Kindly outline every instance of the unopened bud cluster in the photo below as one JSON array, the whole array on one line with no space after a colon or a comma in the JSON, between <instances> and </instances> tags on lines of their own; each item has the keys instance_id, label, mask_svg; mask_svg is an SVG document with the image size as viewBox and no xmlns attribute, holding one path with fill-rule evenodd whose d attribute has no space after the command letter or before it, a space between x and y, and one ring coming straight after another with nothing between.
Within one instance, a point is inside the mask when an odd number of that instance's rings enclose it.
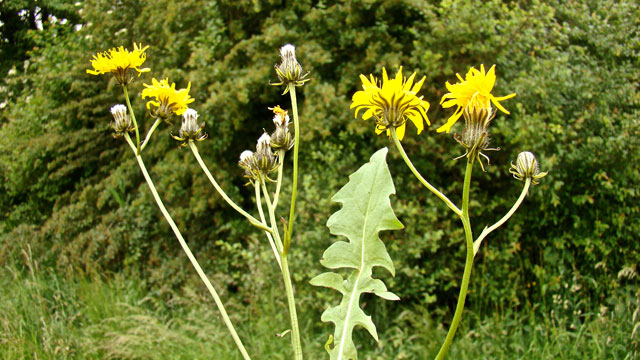
<instances>
[{"instance_id":1,"label":"unopened bud cluster","mask_svg":"<svg viewBox=\"0 0 640 360\"><path fill-rule=\"evenodd\" d=\"M115 132L113 137L122 137L125 133L134 131L135 129L128 115L126 105L118 104L111 107L111 112L113 116L114 120L111 125Z\"/></svg>"},{"instance_id":2,"label":"unopened bud cluster","mask_svg":"<svg viewBox=\"0 0 640 360\"><path fill-rule=\"evenodd\" d=\"M258 140L256 147L256 151L252 152L248 150L244 151L240 156L239 166L245 170L244 176L251 182L255 180L260 181L264 180L264 179L272 181L269 177L269 174L278 168L277 156L273 152L270 143L272 138L265 132Z\"/></svg>"},{"instance_id":3,"label":"unopened bud cluster","mask_svg":"<svg viewBox=\"0 0 640 360\"><path fill-rule=\"evenodd\" d=\"M289 91L289 86L301 86L311 79L306 78L309 73L305 73L302 67L298 62L295 55L295 46L288 44L280 48L281 60L280 64L276 65L275 69L280 82L271 85L286 85L285 94Z\"/></svg>"},{"instance_id":4,"label":"unopened bud cluster","mask_svg":"<svg viewBox=\"0 0 640 360\"><path fill-rule=\"evenodd\" d=\"M540 182L538 180L548 174L548 172L540 172L538 162L533 153L526 151L520 153L517 158L515 166L512 162L510 172L516 179L523 181L528 178L531 178L532 185L536 185Z\"/></svg>"},{"instance_id":5,"label":"unopened bud cluster","mask_svg":"<svg viewBox=\"0 0 640 360\"><path fill-rule=\"evenodd\" d=\"M205 123L198 124L197 120L199 116L197 111L189 108L183 113L183 117L181 126L179 130L179 136L171 135L174 139L183 142L181 145L182 146L186 145L189 141L202 141L206 139L208 135L202 131L205 125Z\"/></svg>"}]
</instances>

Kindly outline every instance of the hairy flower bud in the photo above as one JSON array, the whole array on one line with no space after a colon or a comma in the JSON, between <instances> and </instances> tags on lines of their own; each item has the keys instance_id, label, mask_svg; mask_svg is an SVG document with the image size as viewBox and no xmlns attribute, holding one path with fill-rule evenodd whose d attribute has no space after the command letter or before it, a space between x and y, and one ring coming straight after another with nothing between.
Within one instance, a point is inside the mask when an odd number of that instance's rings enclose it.
<instances>
[{"instance_id":1,"label":"hairy flower bud","mask_svg":"<svg viewBox=\"0 0 640 360\"><path fill-rule=\"evenodd\" d=\"M205 125L205 123L198 124L197 120L199 116L197 112L193 109L188 108L183 114L182 124L179 131L179 136L170 135L175 139L182 142L181 146L186 145L190 140L197 141L201 141L206 139L208 135L202 131Z\"/></svg>"},{"instance_id":2,"label":"hairy flower bud","mask_svg":"<svg viewBox=\"0 0 640 360\"><path fill-rule=\"evenodd\" d=\"M256 164L255 157L253 152L249 150L246 150L241 153L240 158L238 165L245 170L244 177L249 178L250 182L257 179L258 171Z\"/></svg>"},{"instance_id":3,"label":"hairy flower bud","mask_svg":"<svg viewBox=\"0 0 640 360\"><path fill-rule=\"evenodd\" d=\"M277 157L272 152L270 144L270 136L265 132L258 140L255 153L248 150L241 153L238 165L245 170L244 177L248 178L250 184L254 181L260 181L267 180L274 181L269 178L268 174L278 168Z\"/></svg>"},{"instance_id":4,"label":"hairy flower bud","mask_svg":"<svg viewBox=\"0 0 640 360\"><path fill-rule=\"evenodd\" d=\"M273 108L269 108L275 113L273 120L274 124L276 127L275 131L271 135L271 147L275 150L283 149L286 151L293 147L294 141L292 136L288 128L290 119L287 111L282 109L278 106Z\"/></svg>"},{"instance_id":5,"label":"hairy flower bud","mask_svg":"<svg viewBox=\"0 0 640 360\"><path fill-rule=\"evenodd\" d=\"M268 174L276 169L278 165L275 157L272 151L270 144L271 139L268 133L264 133L258 140L256 148L256 152L254 153L255 163L257 168L264 177L268 179Z\"/></svg>"},{"instance_id":6,"label":"hairy flower bud","mask_svg":"<svg viewBox=\"0 0 640 360\"><path fill-rule=\"evenodd\" d=\"M275 83L272 85L286 85L285 94L289 91L289 85L300 86L311 79L306 79L309 73L303 73L303 68L298 62L295 55L295 48L292 44L287 44L280 49L281 59L281 63L275 66L276 73L280 81L279 83Z\"/></svg>"},{"instance_id":7,"label":"hairy flower bud","mask_svg":"<svg viewBox=\"0 0 640 360\"><path fill-rule=\"evenodd\" d=\"M522 181L528 178L531 178L532 185L536 185L540 182L538 180L548 174L548 172L540 172L538 162L533 153L526 151L520 153L517 158L515 166L512 162L511 166L510 173L517 179Z\"/></svg>"},{"instance_id":8,"label":"hairy flower bud","mask_svg":"<svg viewBox=\"0 0 640 360\"><path fill-rule=\"evenodd\" d=\"M126 132L130 132L135 130L135 129L128 115L126 105L118 104L111 107L111 112L114 118L114 122L110 123L115 132L114 137L119 137L123 136Z\"/></svg>"}]
</instances>

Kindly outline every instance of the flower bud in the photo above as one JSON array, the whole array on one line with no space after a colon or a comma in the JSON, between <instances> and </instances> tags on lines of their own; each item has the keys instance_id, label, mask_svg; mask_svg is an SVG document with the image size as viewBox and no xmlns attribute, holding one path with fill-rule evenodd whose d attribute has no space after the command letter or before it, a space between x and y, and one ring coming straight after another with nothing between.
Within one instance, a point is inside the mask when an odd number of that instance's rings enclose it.
<instances>
[{"instance_id":1,"label":"flower bud","mask_svg":"<svg viewBox=\"0 0 640 360\"><path fill-rule=\"evenodd\" d=\"M286 110L282 110L279 106L269 109L273 110L274 114L273 122L276 127L275 131L271 135L271 147L275 150L284 149L285 151L290 149L294 145L294 141L290 132L288 128L290 119Z\"/></svg>"},{"instance_id":2,"label":"flower bud","mask_svg":"<svg viewBox=\"0 0 640 360\"><path fill-rule=\"evenodd\" d=\"M304 79L308 76L308 72L303 74L303 70L301 66L298 62L295 55L295 48L292 44L287 44L280 49L281 59L281 63L275 66L275 69L280 82L272 85L287 85L287 88L284 93L286 94L289 90L289 85L300 86L311 79Z\"/></svg>"},{"instance_id":3,"label":"flower bud","mask_svg":"<svg viewBox=\"0 0 640 360\"><path fill-rule=\"evenodd\" d=\"M199 116L197 112L193 109L188 108L183 114L183 117L181 127L179 131L179 136L170 135L175 139L184 143L180 146L186 145L190 140L198 141L202 141L208 137L208 135L202 131L205 125L205 123L198 124L197 120Z\"/></svg>"},{"instance_id":4,"label":"flower bud","mask_svg":"<svg viewBox=\"0 0 640 360\"><path fill-rule=\"evenodd\" d=\"M271 152L270 141L270 137L266 132L257 140L256 152L263 153L267 154L265 153Z\"/></svg>"},{"instance_id":5,"label":"flower bud","mask_svg":"<svg viewBox=\"0 0 640 360\"><path fill-rule=\"evenodd\" d=\"M246 150L241 153L240 158L238 165L245 170L244 177L248 178L250 181L257 179L258 170L256 164L255 158L253 152L249 150Z\"/></svg>"},{"instance_id":6,"label":"flower bud","mask_svg":"<svg viewBox=\"0 0 640 360\"><path fill-rule=\"evenodd\" d=\"M522 181L527 178L531 178L532 185L536 185L540 182L538 180L548 174L548 172L540 172L538 162L533 153L526 151L520 153L517 158L515 166L512 162L510 172L517 179Z\"/></svg>"},{"instance_id":7,"label":"flower bud","mask_svg":"<svg viewBox=\"0 0 640 360\"><path fill-rule=\"evenodd\" d=\"M268 179L268 174L276 169L278 165L275 157L273 153L270 144L271 137L265 132L258 140L256 148L256 152L254 153L255 163L256 167L264 177Z\"/></svg>"},{"instance_id":8,"label":"flower bud","mask_svg":"<svg viewBox=\"0 0 640 360\"><path fill-rule=\"evenodd\" d=\"M115 132L114 137L119 137L123 136L126 132L130 132L135 130L135 129L128 115L126 105L118 104L111 107L111 112L114 118L114 122L110 123Z\"/></svg>"}]
</instances>

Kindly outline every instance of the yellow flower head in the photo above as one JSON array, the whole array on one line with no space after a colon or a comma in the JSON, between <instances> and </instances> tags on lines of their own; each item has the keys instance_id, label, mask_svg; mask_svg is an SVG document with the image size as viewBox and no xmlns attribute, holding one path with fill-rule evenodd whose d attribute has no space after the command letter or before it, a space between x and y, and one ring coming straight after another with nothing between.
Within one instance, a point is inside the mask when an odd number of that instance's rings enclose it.
<instances>
[{"instance_id":1,"label":"yellow flower head","mask_svg":"<svg viewBox=\"0 0 640 360\"><path fill-rule=\"evenodd\" d=\"M148 101L146 105L148 110L152 105L158 109L151 109L151 115L167 119L173 114L178 115L182 115L188 108L188 104L194 102L195 100L189 96L190 84L189 82L187 89L175 90L175 83L169 84L168 79L164 79L158 82L154 77L152 80L152 85L143 84L145 88L141 93L141 97L144 99L150 97L156 99Z\"/></svg>"},{"instance_id":2,"label":"yellow flower head","mask_svg":"<svg viewBox=\"0 0 640 360\"><path fill-rule=\"evenodd\" d=\"M93 56L91 63L94 69L93 70L87 69L86 72L90 74L97 75L108 73L113 73L120 85L128 85L134 78L127 75L127 70L132 69L136 70L139 77L141 73L150 71L149 67L141 69L140 66L145 62L146 58L145 50L150 46L141 47L143 46L134 43L134 49L130 52L122 46L117 48L113 48L105 52L99 53Z\"/></svg>"},{"instance_id":3,"label":"yellow flower head","mask_svg":"<svg viewBox=\"0 0 640 360\"><path fill-rule=\"evenodd\" d=\"M472 66L463 80L459 74L455 74L461 82L452 85L447 81L446 86L449 92L442 97L441 102L442 107L447 108L457 106L455 113L448 119L447 123L436 130L439 132L449 132L451 128L461 116L463 113L464 109L468 107L470 111L486 109L491 113L491 102L499 109L506 114L510 113L498 102L514 97L516 93L500 97L496 97L491 94L493 88L496 80L495 69L495 65L492 66L486 74L484 66L482 64L479 71Z\"/></svg>"},{"instance_id":4,"label":"yellow flower head","mask_svg":"<svg viewBox=\"0 0 640 360\"><path fill-rule=\"evenodd\" d=\"M373 116L376 126L375 132L379 134L386 130L387 135L390 135L390 128L395 127L399 140L403 139L407 120L411 120L416 127L418 135L424 129L423 118L429 126L430 123L426 113L429 107L429 103L422 100L423 96L416 96L427 77L423 77L419 82L414 84L415 72L407 79L402 76L402 66L394 79L389 79L385 67L382 71L383 78L381 84L371 74L368 80L364 75L360 75L363 85L363 90L356 92L352 98L351 109L355 108L356 119L361 108L366 110L362 117L365 121Z\"/></svg>"}]
</instances>

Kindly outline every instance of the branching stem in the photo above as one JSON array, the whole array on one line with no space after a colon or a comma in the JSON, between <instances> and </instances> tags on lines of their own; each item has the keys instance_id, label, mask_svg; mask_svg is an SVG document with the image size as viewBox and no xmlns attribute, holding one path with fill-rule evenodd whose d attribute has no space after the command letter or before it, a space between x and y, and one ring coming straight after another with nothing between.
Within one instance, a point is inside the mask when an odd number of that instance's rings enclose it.
<instances>
[{"instance_id":1,"label":"branching stem","mask_svg":"<svg viewBox=\"0 0 640 360\"><path fill-rule=\"evenodd\" d=\"M400 153L405 162L412 172L417 179L429 190L433 193L445 203L453 212L459 216L462 216L462 211L452 202L448 198L448 197L438 190L427 181L417 170L409 158L404 150L402 145L398 138L394 127L390 127L392 138L396 147Z\"/></svg>"},{"instance_id":2,"label":"branching stem","mask_svg":"<svg viewBox=\"0 0 640 360\"><path fill-rule=\"evenodd\" d=\"M474 256L476 255L482 242L485 237L502 225L512 216L522 203L528 192L528 190L531 184L531 178L526 178L524 186L522 191L519 197L507 214L496 223L490 227L485 227L482 232L474 242L473 247L474 252Z\"/></svg>"},{"instance_id":3,"label":"branching stem","mask_svg":"<svg viewBox=\"0 0 640 360\"><path fill-rule=\"evenodd\" d=\"M292 331L292 344L294 352L294 358L297 360L303 360L301 341L295 301L287 257L286 255L282 255L282 273L288 302ZM274 209L269 196L268 191L263 181L261 181L262 189L270 216L272 231L277 243L280 243L280 237L275 216Z\"/></svg>"},{"instance_id":4,"label":"branching stem","mask_svg":"<svg viewBox=\"0 0 640 360\"><path fill-rule=\"evenodd\" d=\"M260 192L260 185L258 181L254 181L256 203L260 217L261 221L266 224L264 213L262 206L262 202ZM281 258L280 254L282 249L278 247L274 241L273 237L269 231L265 231L265 232L277 262L281 270L282 270Z\"/></svg>"},{"instance_id":5,"label":"branching stem","mask_svg":"<svg viewBox=\"0 0 640 360\"><path fill-rule=\"evenodd\" d=\"M461 286L454 316L445 340L441 348L436 357L436 360L443 360L447 353L454 337L461 319L467 293L474 258L473 247L473 237L470 224L469 213L469 197L471 177L474 159L468 158L463 187L462 212L461 218L464 228L466 244L466 261Z\"/></svg>"},{"instance_id":6,"label":"branching stem","mask_svg":"<svg viewBox=\"0 0 640 360\"><path fill-rule=\"evenodd\" d=\"M137 149L130 137L129 134L125 133L125 138L134 153L139 166L142 173L161 212L170 226L188 258L213 298L220 312L224 322L228 329L235 343L245 360L251 360L239 337L233 325L230 320L222 302L215 289L207 277L197 261L172 218L165 207L148 173L141 156L137 154Z\"/></svg>"},{"instance_id":7,"label":"branching stem","mask_svg":"<svg viewBox=\"0 0 640 360\"><path fill-rule=\"evenodd\" d=\"M188 141L189 146L201 167L212 184L216 190L230 206L246 218L248 219L251 224L263 230L271 232L272 229L262 222L256 219L252 216L230 199L224 191L218 184L213 176L207 167L199 154L198 150L193 140Z\"/></svg>"},{"instance_id":8,"label":"branching stem","mask_svg":"<svg viewBox=\"0 0 640 360\"><path fill-rule=\"evenodd\" d=\"M152 126L147 133L143 142L140 148L140 152L142 152L147 145L153 133L159 125L161 123L161 119L156 119Z\"/></svg>"}]
</instances>

